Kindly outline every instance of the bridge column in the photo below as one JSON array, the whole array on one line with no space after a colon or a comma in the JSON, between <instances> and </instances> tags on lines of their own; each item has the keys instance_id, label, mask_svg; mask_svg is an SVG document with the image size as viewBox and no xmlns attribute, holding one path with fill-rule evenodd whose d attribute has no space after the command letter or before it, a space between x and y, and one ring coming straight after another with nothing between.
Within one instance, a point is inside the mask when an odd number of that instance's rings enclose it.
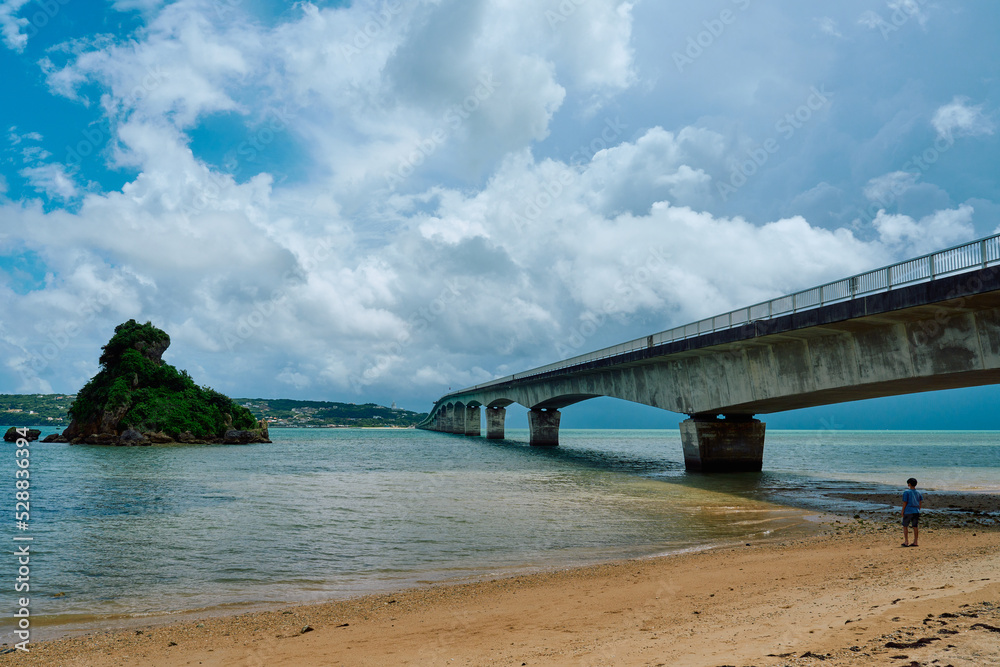
<instances>
[{"instance_id":1,"label":"bridge column","mask_svg":"<svg viewBox=\"0 0 1000 667\"><path fill-rule=\"evenodd\" d=\"M465 419L464 434L468 436L481 436L481 421L480 406L467 406L465 410Z\"/></svg>"},{"instance_id":2,"label":"bridge column","mask_svg":"<svg viewBox=\"0 0 1000 667\"><path fill-rule=\"evenodd\" d=\"M454 434L465 434L466 410L464 406L455 404L451 409L452 419L450 432Z\"/></svg>"},{"instance_id":3,"label":"bridge column","mask_svg":"<svg viewBox=\"0 0 1000 667\"><path fill-rule=\"evenodd\" d=\"M713 472L751 472L762 470L765 424L751 415L726 415L723 421L713 416L709 417L696 415L680 423L680 429L686 469L690 471Z\"/></svg>"},{"instance_id":4,"label":"bridge column","mask_svg":"<svg viewBox=\"0 0 1000 667\"><path fill-rule=\"evenodd\" d=\"M528 412L530 436L529 443L533 446L558 446L558 432L561 414L557 409L533 409Z\"/></svg>"},{"instance_id":5,"label":"bridge column","mask_svg":"<svg viewBox=\"0 0 1000 667\"><path fill-rule=\"evenodd\" d=\"M491 407L486 409L487 427L487 439L504 439L505 416L506 410L501 407Z\"/></svg>"}]
</instances>

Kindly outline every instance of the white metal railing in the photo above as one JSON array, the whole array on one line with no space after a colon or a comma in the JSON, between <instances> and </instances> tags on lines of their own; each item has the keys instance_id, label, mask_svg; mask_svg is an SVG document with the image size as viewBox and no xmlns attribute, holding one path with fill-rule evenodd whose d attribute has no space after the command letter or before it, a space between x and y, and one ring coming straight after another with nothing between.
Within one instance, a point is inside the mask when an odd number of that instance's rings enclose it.
<instances>
[{"instance_id":1,"label":"white metal railing","mask_svg":"<svg viewBox=\"0 0 1000 667\"><path fill-rule=\"evenodd\" d=\"M712 332L743 326L757 320L767 320L775 317L852 299L910 284L929 281L939 277L986 267L1000 262L1000 234L981 239L791 294L616 345L469 387L446 395L455 395L558 370Z\"/></svg>"}]
</instances>

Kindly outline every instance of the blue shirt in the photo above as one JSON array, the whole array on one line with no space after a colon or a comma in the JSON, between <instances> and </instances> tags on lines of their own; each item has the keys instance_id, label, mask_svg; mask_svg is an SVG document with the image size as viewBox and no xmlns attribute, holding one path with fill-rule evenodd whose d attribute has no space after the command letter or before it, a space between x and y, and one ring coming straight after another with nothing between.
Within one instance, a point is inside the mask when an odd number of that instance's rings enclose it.
<instances>
[{"instance_id":1,"label":"blue shirt","mask_svg":"<svg viewBox=\"0 0 1000 667\"><path fill-rule=\"evenodd\" d=\"M914 489L906 489L903 493L902 497L904 506L903 513L906 514L920 514L920 504L922 500L922 494L918 491Z\"/></svg>"}]
</instances>

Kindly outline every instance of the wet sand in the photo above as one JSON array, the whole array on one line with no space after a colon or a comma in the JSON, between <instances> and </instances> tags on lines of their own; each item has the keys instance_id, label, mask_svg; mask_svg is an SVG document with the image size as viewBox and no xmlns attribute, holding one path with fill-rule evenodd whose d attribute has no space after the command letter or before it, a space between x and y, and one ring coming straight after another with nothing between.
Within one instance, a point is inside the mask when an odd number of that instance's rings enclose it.
<instances>
[{"instance_id":1,"label":"wet sand","mask_svg":"<svg viewBox=\"0 0 1000 667\"><path fill-rule=\"evenodd\" d=\"M943 512L947 527L925 526L918 548L901 548L901 529L895 520L843 517L830 524L821 536L779 543L754 543L697 552L458 585L446 585L340 601L108 631L34 644L30 654L10 653L0 659L10 665L632 665L750 666L805 665L1000 665L1000 533L991 517L981 515L968 525L965 512Z\"/></svg>"}]
</instances>

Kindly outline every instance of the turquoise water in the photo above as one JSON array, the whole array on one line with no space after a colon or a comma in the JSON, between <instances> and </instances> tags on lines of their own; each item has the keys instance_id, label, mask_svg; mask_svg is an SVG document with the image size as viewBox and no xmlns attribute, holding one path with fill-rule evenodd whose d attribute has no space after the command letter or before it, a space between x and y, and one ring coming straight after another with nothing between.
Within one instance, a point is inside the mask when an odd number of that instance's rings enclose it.
<instances>
[{"instance_id":1,"label":"turquoise water","mask_svg":"<svg viewBox=\"0 0 1000 667\"><path fill-rule=\"evenodd\" d=\"M922 489L1000 489L1000 434L989 432L772 431L767 434L764 473L708 476L684 472L678 431L562 430L559 448L529 448L526 431L509 431L507 440L497 441L410 430L322 429L273 429L273 444L242 446L93 447L35 443L31 445L31 523L27 535L32 536L31 595L35 626L271 602L327 599L430 582L570 566L621 557L644 556L766 537L802 534L814 529L803 517L841 502L823 495L826 491L899 489L908 475L918 476ZM2 444L6 472L1 501L13 510L14 444ZM16 566L10 556L0 567L0 578L14 579ZM2 532L9 545L16 529L10 511ZM14 609L12 586L4 586L4 607ZM789 502L806 509L790 509L773 503Z\"/></svg>"}]
</instances>

